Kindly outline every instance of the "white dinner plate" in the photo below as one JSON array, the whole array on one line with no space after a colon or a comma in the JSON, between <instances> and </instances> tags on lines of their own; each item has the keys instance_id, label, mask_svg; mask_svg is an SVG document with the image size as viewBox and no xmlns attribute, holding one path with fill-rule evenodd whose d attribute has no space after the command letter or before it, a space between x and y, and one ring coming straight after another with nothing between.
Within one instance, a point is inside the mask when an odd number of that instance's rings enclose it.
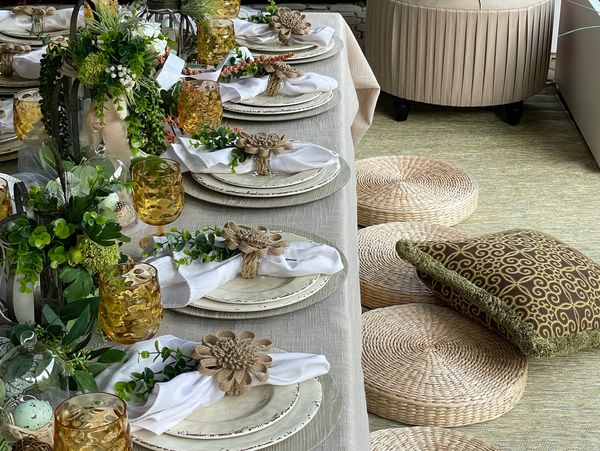
<instances>
[{"instance_id":1,"label":"white dinner plate","mask_svg":"<svg viewBox=\"0 0 600 451\"><path fill-rule=\"evenodd\" d=\"M272 108L290 106L298 105L313 101L321 95L322 91L313 92L301 94L294 96L290 96L278 94L274 96L270 96L265 93L260 94L255 97L237 102L234 103L245 105Z\"/></svg>"},{"instance_id":2,"label":"white dinner plate","mask_svg":"<svg viewBox=\"0 0 600 451\"><path fill-rule=\"evenodd\" d=\"M238 45L246 47L251 50L274 52L281 53L294 52L309 49L317 46L314 44L294 44L284 45L278 41L274 41L267 43L259 44L261 43L255 43L248 41L242 37L235 37Z\"/></svg>"},{"instance_id":3,"label":"white dinner plate","mask_svg":"<svg viewBox=\"0 0 600 451\"><path fill-rule=\"evenodd\" d=\"M46 32L44 31L38 34L33 34L28 30L10 30L2 31L2 33L8 36L16 38L28 39L37 40L39 36L46 36L55 37L68 36L70 32L67 28L67 30L62 30Z\"/></svg>"},{"instance_id":4,"label":"white dinner plate","mask_svg":"<svg viewBox=\"0 0 600 451\"><path fill-rule=\"evenodd\" d=\"M264 189L243 187L230 185L219 180L211 174L195 173L192 174L193 179L201 185L211 190L234 196L260 198L285 197L311 191L319 188L331 182L336 177L339 172L340 166L339 164L324 167L322 171L316 176L304 182L289 186Z\"/></svg>"},{"instance_id":5,"label":"white dinner plate","mask_svg":"<svg viewBox=\"0 0 600 451\"><path fill-rule=\"evenodd\" d=\"M308 275L310 276L292 277L282 277L258 276L253 279L246 279L239 277L223 285L205 296L206 299L223 303L240 304L253 304L266 303L278 301L300 293L317 283L318 275Z\"/></svg>"},{"instance_id":6,"label":"white dinner plate","mask_svg":"<svg viewBox=\"0 0 600 451\"><path fill-rule=\"evenodd\" d=\"M158 435L145 430L133 431L131 434L134 442L146 448L157 451L249 451L261 449L285 440L305 427L316 415L321 405L323 394L321 384L317 378L300 383L300 393L296 404L289 413L270 426L245 435L214 439L197 440L165 434Z\"/></svg>"},{"instance_id":7,"label":"white dinner plate","mask_svg":"<svg viewBox=\"0 0 600 451\"><path fill-rule=\"evenodd\" d=\"M293 56L292 56L284 61L288 63L291 62L298 62L304 59L313 58L324 54L332 50L336 47L339 38L333 38L327 46L319 46L303 50L295 51ZM260 51L258 52L252 52L254 57L261 56L274 56L282 53L279 51Z\"/></svg>"},{"instance_id":8,"label":"white dinner plate","mask_svg":"<svg viewBox=\"0 0 600 451\"><path fill-rule=\"evenodd\" d=\"M216 403L198 410L189 416L166 432L167 434L190 439L221 439L249 434L271 426L289 413L298 401L300 394L300 388L299 384L285 386L265 385L254 387L246 394L241 396L227 396Z\"/></svg>"},{"instance_id":9,"label":"white dinner plate","mask_svg":"<svg viewBox=\"0 0 600 451\"><path fill-rule=\"evenodd\" d=\"M251 188L261 189L278 188L296 185L307 181L317 176L323 169L319 168L293 173L273 173L269 175L259 175L255 172L242 174L212 174L214 178L230 185Z\"/></svg>"},{"instance_id":10,"label":"white dinner plate","mask_svg":"<svg viewBox=\"0 0 600 451\"><path fill-rule=\"evenodd\" d=\"M252 106L238 103L228 102L223 103L224 110L231 111L237 113L255 115L280 115L307 111L318 108L326 104L332 100L334 96L333 91L320 92L320 95L312 100L302 103L294 105L288 105L276 107Z\"/></svg>"},{"instance_id":11,"label":"white dinner plate","mask_svg":"<svg viewBox=\"0 0 600 451\"><path fill-rule=\"evenodd\" d=\"M33 87L39 86L39 80L35 79L26 79L16 75L9 77L0 74L0 87L20 88L24 88Z\"/></svg>"}]
</instances>

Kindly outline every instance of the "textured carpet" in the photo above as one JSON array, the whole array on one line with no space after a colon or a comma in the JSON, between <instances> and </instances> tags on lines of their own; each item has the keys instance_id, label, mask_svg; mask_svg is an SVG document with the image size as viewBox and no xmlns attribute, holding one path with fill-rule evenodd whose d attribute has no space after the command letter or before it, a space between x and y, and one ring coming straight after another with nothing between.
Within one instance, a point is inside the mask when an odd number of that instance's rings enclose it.
<instances>
[{"instance_id":1,"label":"textured carpet","mask_svg":"<svg viewBox=\"0 0 600 451\"><path fill-rule=\"evenodd\" d=\"M357 159L383 155L419 155L443 160L461 167L471 173L480 183L479 207L471 217L456 227L472 234L480 234L511 228L533 228L547 232L572 245L595 260L600 262L600 172L592 156L559 100L553 87L548 87L543 92L527 101L522 123L513 128L501 120L502 109L462 109L414 104L407 122L399 123L392 119L391 97L383 94L380 100L374 124L357 149ZM530 360L527 389L520 403L508 414L486 423L457 428L463 432L479 438L504 450L563 451L598 450L600 445L600 348L546 361ZM371 415L371 430L402 425Z\"/></svg>"}]
</instances>

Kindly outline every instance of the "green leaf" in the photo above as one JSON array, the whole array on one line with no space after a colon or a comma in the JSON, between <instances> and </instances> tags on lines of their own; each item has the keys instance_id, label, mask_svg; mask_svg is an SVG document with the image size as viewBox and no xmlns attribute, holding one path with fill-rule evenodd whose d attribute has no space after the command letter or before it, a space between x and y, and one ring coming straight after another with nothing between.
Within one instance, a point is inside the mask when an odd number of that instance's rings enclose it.
<instances>
[{"instance_id":1,"label":"green leaf","mask_svg":"<svg viewBox=\"0 0 600 451\"><path fill-rule=\"evenodd\" d=\"M88 328L90 320L90 309L89 305L88 305L70 329L67 334L62 341L63 345L69 345L84 334Z\"/></svg>"},{"instance_id":2,"label":"green leaf","mask_svg":"<svg viewBox=\"0 0 600 451\"><path fill-rule=\"evenodd\" d=\"M42 315L46 320L49 326L60 326L63 331L66 330L66 326L58 316L52 309L49 305L45 304L42 309Z\"/></svg>"},{"instance_id":3,"label":"green leaf","mask_svg":"<svg viewBox=\"0 0 600 451\"><path fill-rule=\"evenodd\" d=\"M76 382L77 386L80 391L84 393L91 392L98 392L99 390L96 382L92 374L87 371L81 370L77 370L73 372L73 377Z\"/></svg>"},{"instance_id":4,"label":"green leaf","mask_svg":"<svg viewBox=\"0 0 600 451\"><path fill-rule=\"evenodd\" d=\"M77 268L65 267L60 272L59 277L61 281L68 285L63 292L64 297L69 303L87 297L93 292L94 286L92 277L84 268Z\"/></svg>"},{"instance_id":5,"label":"green leaf","mask_svg":"<svg viewBox=\"0 0 600 451\"><path fill-rule=\"evenodd\" d=\"M7 366L4 373L4 380L7 382L11 382L19 378L25 374L32 369L34 362L33 355L29 354L22 354L14 357L9 361L7 362Z\"/></svg>"},{"instance_id":6,"label":"green leaf","mask_svg":"<svg viewBox=\"0 0 600 451\"><path fill-rule=\"evenodd\" d=\"M99 302L99 297L90 297L88 298L82 299L63 305L59 311L58 315L62 321L66 324L68 322L79 318L86 308L89 306L91 311L94 315L98 308Z\"/></svg>"},{"instance_id":7,"label":"green leaf","mask_svg":"<svg viewBox=\"0 0 600 451\"><path fill-rule=\"evenodd\" d=\"M110 349L105 352L98 358L98 362L103 363L115 363L124 362L127 358L127 352L117 349Z\"/></svg>"}]
</instances>

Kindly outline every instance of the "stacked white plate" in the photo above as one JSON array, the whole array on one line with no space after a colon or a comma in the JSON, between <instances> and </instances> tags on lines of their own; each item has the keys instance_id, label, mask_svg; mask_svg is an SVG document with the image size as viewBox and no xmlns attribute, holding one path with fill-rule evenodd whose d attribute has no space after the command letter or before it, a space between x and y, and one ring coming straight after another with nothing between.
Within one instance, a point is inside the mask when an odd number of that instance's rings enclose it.
<instances>
[{"instance_id":1,"label":"stacked white plate","mask_svg":"<svg viewBox=\"0 0 600 451\"><path fill-rule=\"evenodd\" d=\"M332 182L339 173L340 168L339 161L338 164L297 173L283 173L264 176L253 173L241 174L210 174L194 173L192 176L197 183L210 190L233 196L256 198L267 198L291 196L315 190Z\"/></svg>"},{"instance_id":2,"label":"stacked white plate","mask_svg":"<svg viewBox=\"0 0 600 451\"><path fill-rule=\"evenodd\" d=\"M291 52L295 54L285 61L289 64L301 64L309 62L313 62L323 60L335 55L343 49L343 42L338 38L333 38L328 45L324 46L308 45L289 45L285 46L277 42L262 44L253 43L238 37L237 40L238 45L244 46L251 50L253 56L274 56Z\"/></svg>"},{"instance_id":3,"label":"stacked white plate","mask_svg":"<svg viewBox=\"0 0 600 451\"><path fill-rule=\"evenodd\" d=\"M264 448L287 439L301 430L314 418L320 408L323 398L323 391L320 381L316 378L301 383L287 386L278 386L268 385L253 387L247 394L237 397L226 397L213 405L199 409L164 434L158 435L143 430L132 433L134 442L150 450L171 451L255 450Z\"/></svg>"},{"instance_id":4,"label":"stacked white plate","mask_svg":"<svg viewBox=\"0 0 600 451\"><path fill-rule=\"evenodd\" d=\"M13 160L18 158L18 152L23 146L21 141L14 134L10 134L0 134L0 162L8 161Z\"/></svg>"},{"instance_id":5,"label":"stacked white plate","mask_svg":"<svg viewBox=\"0 0 600 451\"><path fill-rule=\"evenodd\" d=\"M329 282L331 276L319 274L296 277L282 277L260 276L253 279L245 279L240 276L215 290L203 297L190 303L188 307L225 313L256 312L277 309L300 302L316 294ZM311 241L307 238L290 232L277 232L282 234L283 238L290 242Z\"/></svg>"},{"instance_id":6,"label":"stacked white plate","mask_svg":"<svg viewBox=\"0 0 600 451\"><path fill-rule=\"evenodd\" d=\"M224 116L227 117L229 112L250 117L256 116L258 121L267 116L287 115L297 113L307 112L325 106L334 99L334 91L317 91L310 93L300 94L296 96L287 96L283 95L269 96L265 92L253 98L236 102L226 102L223 104Z\"/></svg>"}]
</instances>

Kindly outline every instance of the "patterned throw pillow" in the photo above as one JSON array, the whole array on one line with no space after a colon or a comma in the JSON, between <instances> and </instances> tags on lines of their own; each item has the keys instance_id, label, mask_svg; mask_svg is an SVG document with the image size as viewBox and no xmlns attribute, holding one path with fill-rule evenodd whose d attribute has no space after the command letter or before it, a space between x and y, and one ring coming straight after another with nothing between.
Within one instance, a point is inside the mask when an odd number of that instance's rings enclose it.
<instances>
[{"instance_id":1,"label":"patterned throw pillow","mask_svg":"<svg viewBox=\"0 0 600 451\"><path fill-rule=\"evenodd\" d=\"M526 355L544 358L600 345L600 266L567 245L544 233L530 230L512 230L455 242L438 242L416 243L406 240L398 241L397 248L399 255L417 268L419 275L435 294L456 310L481 322L489 328L497 331L518 345Z\"/></svg>"}]
</instances>

